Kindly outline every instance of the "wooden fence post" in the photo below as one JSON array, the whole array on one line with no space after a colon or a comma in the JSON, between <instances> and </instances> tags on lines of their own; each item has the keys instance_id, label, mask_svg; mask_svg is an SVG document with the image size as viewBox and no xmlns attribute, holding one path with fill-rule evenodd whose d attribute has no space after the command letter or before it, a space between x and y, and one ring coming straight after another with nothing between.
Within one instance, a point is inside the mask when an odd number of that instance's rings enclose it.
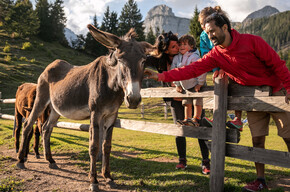
<instances>
[{"instance_id":1,"label":"wooden fence post","mask_svg":"<svg viewBox=\"0 0 290 192\"><path fill-rule=\"evenodd\" d=\"M168 110L167 105L168 104L164 103L164 117L166 121L168 117Z\"/></svg>"},{"instance_id":2,"label":"wooden fence post","mask_svg":"<svg viewBox=\"0 0 290 192\"><path fill-rule=\"evenodd\" d=\"M144 112L145 114L144 107L144 103L142 101L141 106L141 118L145 119L144 118Z\"/></svg>"},{"instance_id":3,"label":"wooden fence post","mask_svg":"<svg viewBox=\"0 0 290 192\"><path fill-rule=\"evenodd\" d=\"M225 156L226 142L225 144L226 138L226 122L227 106L228 84L228 78L226 77L221 79L217 78L215 79L214 94L214 105L213 124L212 135L211 154L211 159L212 159L211 163L210 186L210 192L220 192L224 191L224 172Z\"/></svg>"}]
</instances>

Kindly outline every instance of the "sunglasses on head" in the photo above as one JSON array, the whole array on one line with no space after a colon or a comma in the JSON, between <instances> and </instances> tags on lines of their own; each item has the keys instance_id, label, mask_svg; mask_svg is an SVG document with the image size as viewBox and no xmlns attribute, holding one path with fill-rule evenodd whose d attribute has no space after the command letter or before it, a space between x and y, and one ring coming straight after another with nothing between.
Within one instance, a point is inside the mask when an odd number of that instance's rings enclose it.
<instances>
[{"instance_id":1,"label":"sunglasses on head","mask_svg":"<svg viewBox=\"0 0 290 192\"><path fill-rule=\"evenodd\" d=\"M207 17L205 19L203 23L204 26L207 20L209 20L213 19L216 20L216 18L220 19L221 20L223 24L227 24L227 23L222 15L217 12L215 12L213 13Z\"/></svg>"}]
</instances>

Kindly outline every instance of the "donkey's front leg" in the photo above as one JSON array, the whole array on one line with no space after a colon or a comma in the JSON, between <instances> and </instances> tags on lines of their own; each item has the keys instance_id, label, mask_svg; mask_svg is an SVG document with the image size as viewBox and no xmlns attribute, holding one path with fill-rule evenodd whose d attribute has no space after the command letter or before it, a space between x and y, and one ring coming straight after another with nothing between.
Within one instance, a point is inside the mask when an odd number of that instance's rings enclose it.
<instances>
[{"instance_id":1,"label":"donkey's front leg","mask_svg":"<svg viewBox=\"0 0 290 192\"><path fill-rule=\"evenodd\" d=\"M109 163L110 155L111 151L112 139L113 126L110 127L104 131L104 136L102 148L103 153L102 164L102 176L107 180L105 181L109 181L113 180L111 176L111 172Z\"/></svg>"},{"instance_id":2,"label":"donkey's front leg","mask_svg":"<svg viewBox=\"0 0 290 192\"><path fill-rule=\"evenodd\" d=\"M90 171L89 175L90 183L90 190L94 191L98 191L98 187L97 174L96 167L97 155L99 147L99 128L102 123L98 117L101 115L97 115L96 112L91 112L90 123L89 134L90 132L89 141L89 146L90 164Z\"/></svg>"}]
</instances>

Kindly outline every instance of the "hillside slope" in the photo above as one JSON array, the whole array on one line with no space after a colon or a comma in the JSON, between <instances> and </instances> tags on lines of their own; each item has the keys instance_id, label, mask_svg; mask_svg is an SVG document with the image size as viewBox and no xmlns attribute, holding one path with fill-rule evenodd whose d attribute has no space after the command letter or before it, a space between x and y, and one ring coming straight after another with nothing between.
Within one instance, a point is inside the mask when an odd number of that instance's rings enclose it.
<instances>
[{"instance_id":1,"label":"hillside slope","mask_svg":"<svg viewBox=\"0 0 290 192\"><path fill-rule=\"evenodd\" d=\"M0 92L2 92L2 98L14 98L18 86L25 82L32 82L36 83L39 76L46 66L50 63L56 59L61 59L65 60L74 65L84 65L92 62L95 58L79 52L73 49L64 47L57 43L52 43L44 42L36 38L27 39L13 38L9 37L0 27Z\"/></svg>"}]
</instances>

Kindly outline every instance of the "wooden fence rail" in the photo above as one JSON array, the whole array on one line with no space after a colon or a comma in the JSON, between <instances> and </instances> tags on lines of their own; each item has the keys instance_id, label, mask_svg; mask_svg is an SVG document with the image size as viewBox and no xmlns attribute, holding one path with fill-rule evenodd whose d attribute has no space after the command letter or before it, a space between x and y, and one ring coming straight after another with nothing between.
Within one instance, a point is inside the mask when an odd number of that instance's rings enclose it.
<instances>
[{"instance_id":1,"label":"wooden fence rail","mask_svg":"<svg viewBox=\"0 0 290 192\"><path fill-rule=\"evenodd\" d=\"M238 143L240 139L240 134L238 130L226 129L226 110L264 111L286 111L290 112L290 106L285 103L284 97L275 96L271 96L271 89L265 86L259 87L249 87L234 85L227 85L227 79L222 79L216 78L215 83L215 87L204 87L202 92L197 93L192 91L187 91L183 93L177 93L174 88L152 88L142 89L141 93L142 97L209 97L204 99L204 107L208 109L213 109L214 113L213 128L203 127L179 126L172 124L158 123L139 121L118 119L115 123L115 127L138 131L162 134L166 135L190 137L211 140L208 144L211 148L212 158L210 181L210 190L219 192L224 190L224 170L225 156L256 162L290 168L290 153L238 145L233 143ZM62 122L58 122L56 126L61 128L65 128L84 131L88 131L90 125L84 124ZM12 121L14 117L10 115L0 114L0 118L11 119Z\"/></svg>"},{"instance_id":2,"label":"wooden fence rail","mask_svg":"<svg viewBox=\"0 0 290 192\"><path fill-rule=\"evenodd\" d=\"M145 119L145 114L151 114L158 113L160 112L147 112L145 113L145 109L148 110L156 108L162 106L160 107L164 107L164 119L167 119L168 117L168 105L167 107L166 103L161 103L154 105L144 105L142 102L140 105L140 112L119 112L119 114L136 114L141 115L141 118ZM11 104L15 103L16 99L14 98L12 99L0 99L0 105L1 103L6 104ZM4 109L0 107L0 113L5 110L8 111L13 111L14 113L14 108L4 108ZM121 107L122 110L122 108L124 109L126 107Z\"/></svg>"}]
</instances>

